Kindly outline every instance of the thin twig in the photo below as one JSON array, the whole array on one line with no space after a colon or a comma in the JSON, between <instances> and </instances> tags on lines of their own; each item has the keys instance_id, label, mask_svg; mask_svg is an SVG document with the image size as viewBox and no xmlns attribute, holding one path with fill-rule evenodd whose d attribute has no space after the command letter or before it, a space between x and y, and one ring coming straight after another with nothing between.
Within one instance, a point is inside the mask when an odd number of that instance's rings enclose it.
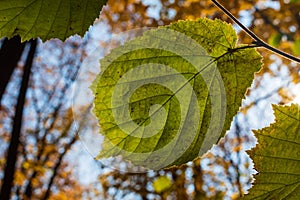
<instances>
[{"instance_id":1,"label":"thin twig","mask_svg":"<svg viewBox=\"0 0 300 200\"><path fill-rule=\"evenodd\" d=\"M258 37L258 36L245 26L235 17L224 7L217 1L216 0L212 0L213 3L220 9L230 18L242 29L254 40L254 43L271 51L274 53L275 53L291 60L296 62L300 63L300 58L294 56L280 50L271 46Z\"/></svg>"}]
</instances>

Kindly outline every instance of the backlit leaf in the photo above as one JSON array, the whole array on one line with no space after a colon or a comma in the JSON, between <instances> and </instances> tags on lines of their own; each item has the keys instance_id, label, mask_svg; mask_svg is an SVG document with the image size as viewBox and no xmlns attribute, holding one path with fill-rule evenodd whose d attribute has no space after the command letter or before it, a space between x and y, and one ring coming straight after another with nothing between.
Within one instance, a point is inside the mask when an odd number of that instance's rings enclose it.
<instances>
[{"instance_id":1,"label":"backlit leaf","mask_svg":"<svg viewBox=\"0 0 300 200\"><path fill-rule=\"evenodd\" d=\"M275 112L275 122L268 127L261 130L255 131L255 134L258 139L258 145L254 149L250 151L250 155L254 162L256 170L258 171L258 175L255 176L255 180L253 188L249 190L249 194L245 196L245 199L283 199L290 200L299 199L300 189L300 109L299 105L294 104L290 106L282 106L274 105L273 108Z\"/></svg>"},{"instance_id":2,"label":"backlit leaf","mask_svg":"<svg viewBox=\"0 0 300 200\"><path fill-rule=\"evenodd\" d=\"M238 111L247 88L251 85L254 74L261 67L261 56L252 48L237 44L237 36L231 25L219 20L212 20L203 18L196 21L180 21L174 24L145 32L143 36L130 41L123 46L115 49L101 61L101 72L91 87L95 95L95 102L94 112L99 121L101 132L105 137L102 150L97 158L122 155L124 159L129 160L136 165L143 166L153 169L158 169L169 166L182 164L192 160L205 152L223 136L230 126L233 117Z\"/></svg>"},{"instance_id":3,"label":"backlit leaf","mask_svg":"<svg viewBox=\"0 0 300 200\"><path fill-rule=\"evenodd\" d=\"M71 35L78 34L83 36L89 27L99 15L102 7L105 4L107 0L71 0L69 1L59 0L0 0L0 37L8 37L10 38L16 35L20 35L23 42L24 41L39 37L43 40L47 40L53 38L58 38L64 40Z\"/></svg>"}]
</instances>

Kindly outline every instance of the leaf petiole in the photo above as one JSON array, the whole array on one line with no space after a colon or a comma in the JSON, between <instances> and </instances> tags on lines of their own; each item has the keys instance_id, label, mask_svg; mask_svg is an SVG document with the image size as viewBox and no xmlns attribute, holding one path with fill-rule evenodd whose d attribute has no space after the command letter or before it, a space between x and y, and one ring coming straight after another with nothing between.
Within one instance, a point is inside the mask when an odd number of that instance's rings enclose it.
<instances>
[{"instance_id":1,"label":"leaf petiole","mask_svg":"<svg viewBox=\"0 0 300 200\"><path fill-rule=\"evenodd\" d=\"M245 26L235 17L223 6L216 0L212 0L213 3L221 10L230 18L242 29L255 41L252 43L258 45L258 47L263 47L279 55L296 62L299 63L300 63L300 58L294 56L271 46L258 37L258 36Z\"/></svg>"}]
</instances>

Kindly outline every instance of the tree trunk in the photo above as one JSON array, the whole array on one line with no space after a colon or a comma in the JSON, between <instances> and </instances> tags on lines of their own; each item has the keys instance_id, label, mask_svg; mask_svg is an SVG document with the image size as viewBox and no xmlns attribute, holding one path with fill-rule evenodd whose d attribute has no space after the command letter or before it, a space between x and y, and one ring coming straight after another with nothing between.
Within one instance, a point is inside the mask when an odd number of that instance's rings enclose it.
<instances>
[{"instance_id":1,"label":"tree trunk","mask_svg":"<svg viewBox=\"0 0 300 200\"><path fill-rule=\"evenodd\" d=\"M19 36L16 36L9 40L6 38L3 42L0 51L0 106L1 104L2 97L3 95L6 87L13 72L17 65L18 61L19 61L25 46L25 43L21 43L21 40ZM0 109L1 111L1 106Z\"/></svg>"},{"instance_id":2,"label":"tree trunk","mask_svg":"<svg viewBox=\"0 0 300 200\"><path fill-rule=\"evenodd\" d=\"M26 96L26 93L28 86L33 60L36 48L37 42L36 40L31 40L29 43L31 44L30 48L24 68L23 76L17 103L16 108L13 124L12 132L9 146L6 158L6 164L4 172L4 177L2 183L0 195L0 200L9 200L11 193L13 185L14 177L16 169L15 170L16 164L18 151L18 147L20 142L21 129L22 125L22 118L24 107L25 100Z\"/></svg>"}]
</instances>

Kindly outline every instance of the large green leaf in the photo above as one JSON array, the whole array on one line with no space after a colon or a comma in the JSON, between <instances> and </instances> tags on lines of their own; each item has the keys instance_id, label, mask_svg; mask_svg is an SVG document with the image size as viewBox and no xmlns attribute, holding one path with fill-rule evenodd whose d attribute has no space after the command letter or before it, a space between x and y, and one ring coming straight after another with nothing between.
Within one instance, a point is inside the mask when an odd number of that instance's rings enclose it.
<instances>
[{"instance_id":1,"label":"large green leaf","mask_svg":"<svg viewBox=\"0 0 300 200\"><path fill-rule=\"evenodd\" d=\"M182 164L192 160L210 149L229 128L233 117L238 110L247 88L251 85L254 74L261 66L261 57L254 48L249 48L243 45L237 45L237 36L231 25L219 20L212 20L203 18L196 21L180 21L169 26L163 27L145 32L143 36L130 41L123 46L115 49L101 61L101 72L92 85L92 89L95 95L95 102L94 112L99 121L101 132L105 137L101 151L98 158L121 155L135 164L144 166L153 169Z\"/></svg>"},{"instance_id":2,"label":"large green leaf","mask_svg":"<svg viewBox=\"0 0 300 200\"><path fill-rule=\"evenodd\" d=\"M300 109L299 105L294 104L290 106L282 106L274 105L273 108L275 112L275 122L268 127L261 130L255 131L255 134L258 139L258 145L252 150L249 153L255 164L258 173L255 177L254 187L250 189L249 194L245 196L245 199L278 199L294 200L299 199L300 191Z\"/></svg>"},{"instance_id":3,"label":"large green leaf","mask_svg":"<svg viewBox=\"0 0 300 200\"><path fill-rule=\"evenodd\" d=\"M72 35L76 34L83 35L94 21L99 15L102 7L106 2L108 0L72 0L68 1L62 0L0 0L0 37L12 37L16 35L20 35L23 42L24 41L39 37L43 40L54 38L58 38L63 40Z\"/></svg>"}]
</instances>

